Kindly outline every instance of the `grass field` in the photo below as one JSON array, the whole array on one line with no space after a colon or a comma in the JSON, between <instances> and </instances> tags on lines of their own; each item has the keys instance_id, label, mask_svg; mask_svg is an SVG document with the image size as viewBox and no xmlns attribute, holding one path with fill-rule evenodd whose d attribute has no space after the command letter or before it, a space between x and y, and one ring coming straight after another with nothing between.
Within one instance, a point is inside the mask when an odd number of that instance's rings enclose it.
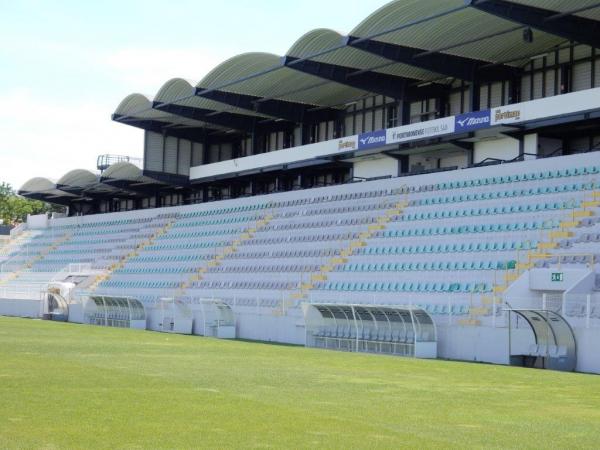
<instances>
[{"instance_id":1,"label":"grass field","mask_svg":"<svg viewBox=\"0 0 600 450\"><path fill-rule=\"evenodd\" d=\"M222 341L192 337L5 318L0 318L0 448L233 448L432 448L497 447L542 448L600 448L600 377L482 365L327 352L294 347Z\"/></svg>"}]
</instances>

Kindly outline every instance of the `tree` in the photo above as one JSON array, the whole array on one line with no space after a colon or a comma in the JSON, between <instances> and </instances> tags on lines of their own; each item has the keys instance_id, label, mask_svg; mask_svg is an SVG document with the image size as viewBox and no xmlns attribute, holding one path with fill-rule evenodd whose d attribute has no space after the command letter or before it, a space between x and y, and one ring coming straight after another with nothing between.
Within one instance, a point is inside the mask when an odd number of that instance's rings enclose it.
<instances>
[{"instance_id":1,"label":"tree","mask_svg":"<svg viewBox=\"0 0 600 450\"><path fill-rule=\"evenodd\" d=\"M63 212L64 208L56 205L52 205L41 201L27 199L17 195L9 184L5 182L0 182L0 220L6 225L14 225L26 221L28 214L34 215L52 212Z\"/></svg>"}]
</instances>

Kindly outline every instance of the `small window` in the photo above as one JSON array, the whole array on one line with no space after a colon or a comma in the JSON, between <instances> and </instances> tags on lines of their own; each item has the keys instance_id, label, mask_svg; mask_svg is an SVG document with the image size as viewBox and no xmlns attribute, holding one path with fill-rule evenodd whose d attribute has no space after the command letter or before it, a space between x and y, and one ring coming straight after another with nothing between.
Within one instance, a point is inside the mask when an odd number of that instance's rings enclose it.
<instances>
[{"instance_id":1,"label":"small window","mask_svg":"<svg viewBox=\"0 0 600 450\"><path fill-rule=\"evenodd\" d=\"M398 126L398 105L396 104L391 104L393 105L388 105L387 110L387 128L392 128Z\"/></svg>"}]
</instances>

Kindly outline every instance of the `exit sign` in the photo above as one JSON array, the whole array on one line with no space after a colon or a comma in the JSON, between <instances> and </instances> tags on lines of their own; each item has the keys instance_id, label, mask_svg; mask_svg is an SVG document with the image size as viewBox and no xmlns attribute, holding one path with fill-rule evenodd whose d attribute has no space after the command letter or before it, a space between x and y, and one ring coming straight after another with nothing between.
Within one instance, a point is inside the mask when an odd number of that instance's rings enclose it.
<instances>
[{"instance_id":1,"label":"exit sign","mask_svg":"<svg viewBox=\"0 0 600 450\"><path fill-rule=\"evenodd\" d=\"M564 273L552 273L551 276L551 281L554 282L563 282L564 280Z\"/></svg>"}]
</instances>

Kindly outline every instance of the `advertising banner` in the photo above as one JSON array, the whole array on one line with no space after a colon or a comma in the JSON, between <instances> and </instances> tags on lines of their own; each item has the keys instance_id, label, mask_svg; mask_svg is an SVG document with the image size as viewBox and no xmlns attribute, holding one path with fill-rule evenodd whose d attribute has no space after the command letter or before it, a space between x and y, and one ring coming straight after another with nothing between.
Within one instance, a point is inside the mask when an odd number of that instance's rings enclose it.
<instances>
[{"instance_id":1,"label":"advertising banner","mask_svg":"<svg viewBox=\"0 0 600 450\"><path fill-rule=\"evenodd\" d=\"M468 132L482 129L487 128L491 126L491 110L486 110L484 111L480 111L469 113L463 114L455 117L455 132L459 133L462 132Z\"/></svg>"},{"instance_id":2,"label":"advertising banner","mask_svg":"<svg viewBox=\"0 0 600 450\"><path fill-rule=\"evenodd\" d=\"M387 135L386 130L379 130L377 131L360 134L358 140L359 149L368 149L380 147L385 146L387 142Z\"/></svg>"},{"instance_id":3,"label":"advertising banner","mask_svg":"<svg viewBox=\"0 0 600 450\"><path fill-rule=\"evenodd\" d=\"M492 109L491 114L491 125L508 124L512 124L521 122L527 120L524 113L524 104L515 104L513 105L509 105Z\"/></svg>"},{"instance_id":4,"label":"advertising banner","mask_svg":"<svg viewBox=\"0 0 600 450\"><path fill-rule=\"evenodd\" d=\"M454 133L455 129L455 117L448 117L430 121L417 123L394 128L387 130L387 144L393 144L425 139L442 135Z\"/></svg>"}]
</instances>

